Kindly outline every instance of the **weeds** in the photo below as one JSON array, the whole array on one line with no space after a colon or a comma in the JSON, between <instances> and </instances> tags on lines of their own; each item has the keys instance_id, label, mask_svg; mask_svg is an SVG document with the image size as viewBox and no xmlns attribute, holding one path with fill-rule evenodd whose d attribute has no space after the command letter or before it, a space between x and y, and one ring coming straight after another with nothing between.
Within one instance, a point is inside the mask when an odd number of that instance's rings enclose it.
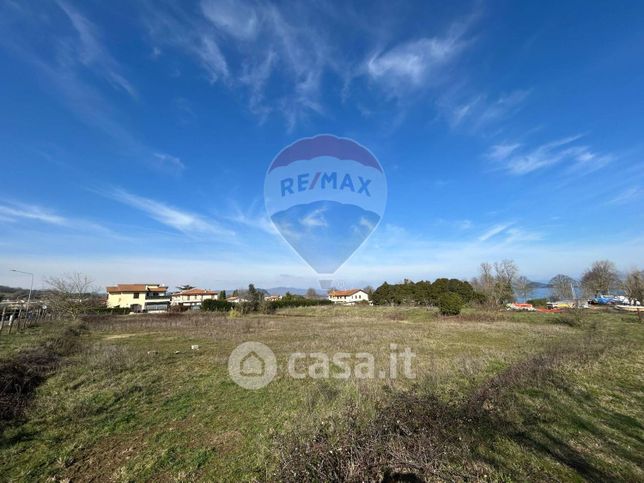
<instances>
[{"instance_id":1,"label":"weeds","mask_svg":"<svg viewBox=\"0 0 644 483\"><path fill-rule=\"evenodd\" d=\"M392 391L381 401L376 401L376 415L361 424L357 405L350 407L341 419L354 422L338 430L334 425L322 423L315 433L303 437L296 433L286 437L280 457L277 478L288 481L378 481L481 480L494 471L476 450L501 435L513 435L516 429L511 418L505 418L513 408L510 396L519 390L543 385L553 378L557 367L567 361L583 362L595 359L606 347L606 341L590 334L584 340L556 345L542 353L515 364L473 390L469 396L445 402L430 391L426 385L405 391Z\"/></svg>"},{"instance_id":2,"label":"weeds","mask_svg":"<svg viewBox=\"0 0 644 483\"><path fill-rule=\"evenodd\" d=\"M29 402L36 388L50 375L57 369L63 358L79 351L81 347L80 335L85 328L81 326L68 327L58 334L46 340L39 346L22 350L13 356L0 360L0 428L20 418Z\"/></svg>"}]
</instances>

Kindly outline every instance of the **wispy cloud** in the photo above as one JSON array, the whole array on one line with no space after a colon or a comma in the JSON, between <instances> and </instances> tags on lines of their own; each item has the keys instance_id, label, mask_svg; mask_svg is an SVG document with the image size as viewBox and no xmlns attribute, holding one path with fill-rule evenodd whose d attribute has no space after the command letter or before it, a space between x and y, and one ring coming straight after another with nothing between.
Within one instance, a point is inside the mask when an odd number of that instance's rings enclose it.
<instances>
[{"instance_id":1,"label":"wispy cloud","mask_svg":"<svg viewBox=\"0 0 644 483\"><path fill-rule=\"evenodd\" d=\"M299 225L309 228L327 227L328 224L324 216L325 210L324 208L320 208L315 210L308 214L299 221Z\"/></svg>"},{"instance_id":2,"label":"wispy cloud","mask_svg":"<svg viewBox=\"0 0 644 483\"><path fill-rule=\"evenodd\" d=\"M528 90L515 90L507 94L502 95L496 98L492 98L487 95L478 95L468 100L456 103L448 99L442 101L447 114L448 121L452 127L466 126L476 131L488 125L502 121L517 113L530 93Z\"/></svg>"},{"instance_id":3,"label":"wispy cloud","mask_svg":"<svg viewBox=\"0 0 644 483\"><path fill-rule=\"evenodd\" d=\"M104 236L108 236L111 238L121 238L121 236L105 226L92 220L80 218L72 216L63 215L49 208L46 208L36 204L13 201L0 201L0 220L5 223L12 223L21 225L22 228L33 228L39 225L45 225L41 228L51 234L53 228L60 228L66 233L74 232Z\"/></svg>"},{"instance_id":4,"label":"wispy cloud","mask_svg":"<svg viewBox=\"0 0 644 483\"><path fill-rule=\"evenodd\" d=\"M250 208L244 211L240 207L236 202L231 202L231 208L223 215L224 219L235 224L250 228L255 230L259 230L271 235L277 235L278 231L268 217L264 209L257 207L257 203L253 203Z\"/></svg>"},{"instance_id":5,"label":"wispy cloud","mask_svg":"<svg viewBox=\"0 0 644 483\"><path fill-rule=\"evenodd\" d=\"M468 43L464 40L465 27L462 23L453 26L445 36L429 37L412 40L395 46L387 50L375 53L366 61L366 73L375 82L381 84L397 96L403 95L409 88L427 87L443 80L444 68L456 59Z\"/></svg>"},{"instance_id":6,"label":"wispy cloud","mask_svg":"<svg viewBox=\"0 0 644 483\"><path fill-rule=\"evenodd\" d=\"M58 6L65 12L77 34L76 39L70 43L64 54L66 59L78 62L106 80L115 87L123 90L132 96L136 97L136 91L132 85L124 76L119 65L105 48L95 25L84 16L80 14L78 10L65 2L57 1Z\"/></svg>"},{"instance_id":7,"label":"wispy cloud","mask_svg":"<svg viewBox=\"0 0 644 483\"><path fill-rule=\"evenodd\" d=\"M291 128L304 117L312 113L321 113L320 90L324 71L328 69L335 70L334 56L330 54L330 43L320 30L311 7L291 5L288 9L272 4L243 1L231 2L227 0L201 0L199 12L189 12L173 6L160 7L156 2L146 11L145 20L153 43L166 45L195 59L206 72L211 83L222 82L230 88L246 88L249 92L249 109L263 121L270 113L279 112ZM266 86L274 75L280 75L281 87L270 95L270 102L265 95Z\"/></svg>"},{"instance_id":8,"label":"wispy cloud","mask_svg":"<svg viewBox=\"0 0 644 483\"><path fill-rule=\"evenodd\" d=\"M36 12L11 4L0 10L6 21L0 25L3 35L4 46L22 61L34 67L47 86L53 97L85 124L105 134L115 141L116 150L150 165L162 169L169 167L172 172L178 172L176 163L160 163L155 154L159 150L150 148L140 141L124 120L112 96L125 92L128 103L138 97L137 90L126 77L122 65L110 54L99 28L74 5L60 1L52 4L42 3L40 11ZM46 43L41 42L43 31L47 32ZM167 162L172 156L161 154Z\"/></svg>"},{"instance_id":9,"label":"wispy cloud","mask_svg":"<svg viewBox=\"0 0 644 483\"><path fill-rule=\"evenodd\" d=\"M623 191L613 198L607 203L615 205L621 205L631 203L640 199L644 196L644 189L637 187L631 187Z\"/></svg>"},{"instance_id":10,"label":"wispy cloud","mask_svg":"<svg viewBox=\"0 0 644 483\"><path fill-rule=\"evenodd\" d=\"M493 226L487 230L478 237L478 240L482 242L490 239L502 233L512 225L511 223L505 223L503 224L498 224Z\"/></svg>"},{"instance_id":11,"label":"wispy cloud","mask_svg":"<svg viewBox=\"0 0 644 483\"><path fill-rule=\"evenodd\" d=\"M226 237L234 237L235 233L216 222L199 215L186 210L182 210L171 206L163 202L136 195L122 189L114 189L103 193L115 200L139 210L158 222L185 234L191 234L195 235L200 234L208 234Z\"/></svg>"},{"instance_id":12,"label":"wispy cloud","mask_svg":"<svg viewBox=\"0 0 644 483\"><path fill-rule=\"evenodd\" d=\"M185 165L180 158L168 154L162 153L155 153L154 156L158 164L159 164L165 169L169 170L173 170L179 172L185 169Z\"/></svg>"},{"instance_id":13,"label":"wispy cloud","mask_svg":"<svg viewBox=\"0 0 644 483\"><path fill-rule=\"evenodd\" d=\"M526 147L520 143L503 143L492 146L489 150L488 157L498 163L505 170L514 175L524 175L539 170L555 166L559 166L569 172L593 172L614 160L614 155L596 153L588 146L577 144L582 136L576 135L530 148Z\"/></svg>"},{"instance_id":14,"label":"wispy cloud","mask_svg":"<svg viewBox=\"0 0 644 483\"><path fill-rule=\"evenodd\" d=\"M55 225L64 226L68 224L69 220L64 217L54 213L39 206L20 203L11 203L9 204L0 204L0 217L5 221L14 222L20 220L31 220Z\"/></svg>"}]
</instances>

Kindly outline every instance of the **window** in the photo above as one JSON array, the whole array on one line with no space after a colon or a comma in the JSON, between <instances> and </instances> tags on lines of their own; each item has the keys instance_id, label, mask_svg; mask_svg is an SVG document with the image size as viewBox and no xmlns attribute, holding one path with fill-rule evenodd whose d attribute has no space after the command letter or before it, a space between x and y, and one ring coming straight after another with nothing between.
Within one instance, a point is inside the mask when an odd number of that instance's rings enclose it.
<instances>
[{"instance_id":1,"label":"window","mask_svg":"<svg viewBox=\"0 0 644 483\"><path fill-rule=\"evenodd\" d=\"M134 293L133 296L134 299L138 299L139 297L139 293Z\"/></svg>"}]
</instances>

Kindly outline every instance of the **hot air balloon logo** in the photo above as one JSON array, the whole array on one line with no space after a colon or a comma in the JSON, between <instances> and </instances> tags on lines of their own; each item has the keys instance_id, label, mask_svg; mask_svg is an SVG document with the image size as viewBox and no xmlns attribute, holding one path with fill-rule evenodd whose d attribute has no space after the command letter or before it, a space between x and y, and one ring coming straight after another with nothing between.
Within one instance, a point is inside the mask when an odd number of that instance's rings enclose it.
<instances>
[{"instance_id":1,"label":"hot air balloon logo","mask_svg":"<svg viewBox=\"0 0 644 483\"><path fill-rule=\"evenodd\" d=\"M387 188L385 175L381 165L370 151L355 141L330 135L319 135L314 137L301 139L282 150L274 159L270 165L265 178L265 205L270 218L278 231L300 256L323 278L327 278L336 272L339 268L374 231L382 219L386 202Z\"/></svg>"}]
</instances>

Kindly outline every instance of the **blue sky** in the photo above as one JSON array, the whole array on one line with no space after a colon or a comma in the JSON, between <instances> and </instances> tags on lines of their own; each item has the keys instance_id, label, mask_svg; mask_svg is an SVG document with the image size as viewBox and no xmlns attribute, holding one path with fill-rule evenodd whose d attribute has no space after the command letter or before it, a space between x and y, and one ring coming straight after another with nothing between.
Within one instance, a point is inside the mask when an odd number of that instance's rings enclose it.
<instances>
[{"instance_id":1,"label":"blue sky","mask_svg":"<svg viewBox=\"0 0 644 483\"><path fill-rule=\"evenodd\" d=\"M300 138L326 132L354 139L374 152L387 174L389 198L382 224L336 275L346 285L449 276L472 277L480 262L513 258L527 277L543 281L560 272L577 275L596 258L612 258L623 271L644 262L644 5L634 2L368 2L293 2L173 2L23 2L7 0L0 7L0 104L0 159L4 181L0 199L0 284L27 285L10 267L35 272L37 286L45 276L77 271L89 274L100 285L118 282L190 283L215 289L242 286L253 280L259 286L312 286L318 278L275 231L263 208L263 185L267 167L279 150Z\"/></svg>"}]
</instances>

